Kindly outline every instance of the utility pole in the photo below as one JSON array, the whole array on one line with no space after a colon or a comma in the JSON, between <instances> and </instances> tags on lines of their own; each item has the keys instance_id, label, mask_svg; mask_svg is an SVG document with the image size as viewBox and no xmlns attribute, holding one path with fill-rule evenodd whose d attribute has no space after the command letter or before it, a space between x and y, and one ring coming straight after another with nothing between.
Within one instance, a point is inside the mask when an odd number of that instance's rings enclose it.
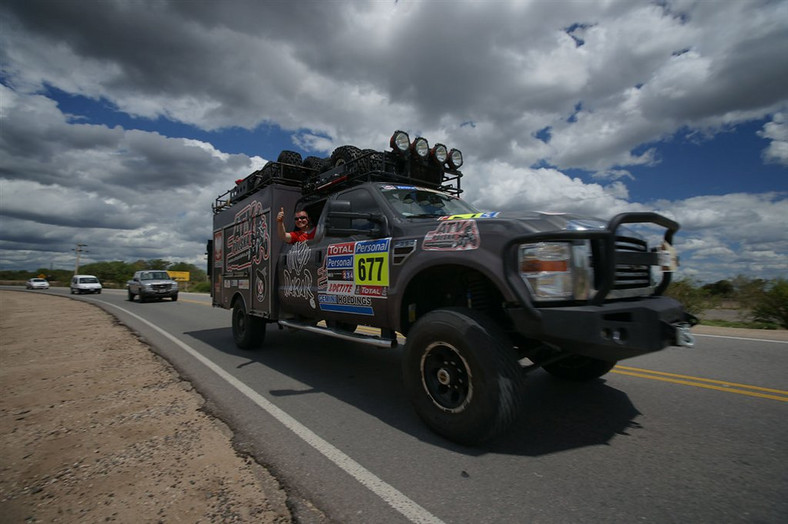
<instances>
[{"instance_id":1,"label":"utility pole","mask_svg":"<svg viewBox=\"0 0 788 524\"><path fill-rule=\"evenodd\" d=\"M77 242L76 247L73 251L77 252L76 253L76 261L75 266L74 275L77 275L79 271L80 255L81 253L85 253L89 252L89 251L82 249L87 246L86 244L78 243Z\"/></svg>"}]
</instances>

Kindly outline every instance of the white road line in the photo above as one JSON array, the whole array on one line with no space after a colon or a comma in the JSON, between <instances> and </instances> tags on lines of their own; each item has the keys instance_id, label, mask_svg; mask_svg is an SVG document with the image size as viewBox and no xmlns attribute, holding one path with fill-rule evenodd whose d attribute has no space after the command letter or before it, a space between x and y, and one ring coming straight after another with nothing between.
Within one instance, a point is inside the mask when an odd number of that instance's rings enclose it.
<instances>
[{"instance_id":1,"label":"white road line","mask_svg":"<svg viewBox=\"0 0 788 524\"><path fill-rule=\"evenodd\" d=\"M718 335L704 334L693 333L694 337L699 337L720 338L738 340L748 341L763 342L768 342L782 344L788 344L788 341L784 341L768 339L753 338L739 337L722 335Z\"/></svg>"},{"instance_id":2,"label":"white road line","mask_svg":"<svg viewBox=\"0 0 788 524\"><path fill-rule=\"evenodd\" d=\"M126 309L112 304L106 303L142 322L174 343L206 366L242 393L332 462L378 496L413 523L444 524L440 519L365 468L331 444L326 441L255 391L191 347L145 319Z\"/></svg>"}]
</instances>

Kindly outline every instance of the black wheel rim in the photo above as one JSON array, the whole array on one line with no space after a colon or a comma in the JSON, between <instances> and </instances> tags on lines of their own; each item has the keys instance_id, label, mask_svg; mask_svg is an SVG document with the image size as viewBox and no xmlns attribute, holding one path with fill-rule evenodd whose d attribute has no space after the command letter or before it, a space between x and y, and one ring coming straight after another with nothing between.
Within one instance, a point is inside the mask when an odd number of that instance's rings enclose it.
<instances>
[{"instance_id":1,"label":"black wheel rim","mask_svg":"<svg viewBox=\"0 0 788 524\"><path fill-rule=\"evenodd\" d=\"M473 392L471 379L472 375L467 363L456 348L446 343L434 343L424 352L421 364L422 379L424 387L434 403L441 409L448 412L459 412L465 409L471 400Z\"/></svg>"},{"instance_id":2,"label":"black wheel rim","mask_svg":"<svg viewBox=\"0 0 788 524\"><path fill-rule=\"evenodd\" d=\"M245 312L242 308L238 308L235 313L235 321L236 331L239 336L243 338L246 328L245 324L246 322L246 317Z\"/></svg>"}]
</instances>

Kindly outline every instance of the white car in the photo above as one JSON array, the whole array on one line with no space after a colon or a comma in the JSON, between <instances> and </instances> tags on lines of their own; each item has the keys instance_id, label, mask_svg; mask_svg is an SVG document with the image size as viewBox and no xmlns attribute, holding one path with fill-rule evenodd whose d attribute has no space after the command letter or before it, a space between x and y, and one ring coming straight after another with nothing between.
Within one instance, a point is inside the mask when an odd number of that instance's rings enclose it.
<instances>
[{"instance_id":1,"label":"white car","mask_svg":"<svg viewBox=\"0 0 788 524\"><path fill-rule=\"evenodd\" d=\"M30 278L26 283L26 289L49 289L50 285L46 279L40 278Z\"/></svg>"},{"instance_id":2,"label":"white car","mask_svg":"<svg viewBox=\"0 0 788 524\"><path fill-rule=\"evenodd\" d=\"M74 275L71 281L70 290L72 294L92 293L101 294L102 287L98 278L92 275Z\"/></svg>"}]
</instances>

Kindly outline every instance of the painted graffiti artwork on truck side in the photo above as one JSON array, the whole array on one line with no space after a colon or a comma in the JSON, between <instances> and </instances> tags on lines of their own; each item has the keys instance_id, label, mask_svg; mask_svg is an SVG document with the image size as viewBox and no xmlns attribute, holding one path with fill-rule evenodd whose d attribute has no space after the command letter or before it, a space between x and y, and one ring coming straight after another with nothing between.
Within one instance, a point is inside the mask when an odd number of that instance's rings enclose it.
<instances>
[{"instance_id":1,"label":"painted graffiti artwork on truck side","mask_svg":"<svg viewBox=\"0 0 788 524\"><path fill-rule=\"evenodd\" d=\"M398 333L406 338L402 366L405 391L420 418L435 432L455 442L474 446L503 432L519 415L524 377L539 368L560 379L579 381L595 379L610 371L618 361L676 345L692 347L691 326L697 321L674 300L662 295L678 262L672 242L679 224L656 213L621 213L608 221L560 213L479 211L461 198L462 152L396 131L386 151L341 146L326 160L283 150L278 159L241 180L213 203L213 237L208 247L213 306L231 310L232 333L237 346L250 350L263 345L268 323L385 348L395 347ZM281 209L304 212L313 220L314 238L288 245L277 236L276 213Z\"/></svg>"}]
</instances>

